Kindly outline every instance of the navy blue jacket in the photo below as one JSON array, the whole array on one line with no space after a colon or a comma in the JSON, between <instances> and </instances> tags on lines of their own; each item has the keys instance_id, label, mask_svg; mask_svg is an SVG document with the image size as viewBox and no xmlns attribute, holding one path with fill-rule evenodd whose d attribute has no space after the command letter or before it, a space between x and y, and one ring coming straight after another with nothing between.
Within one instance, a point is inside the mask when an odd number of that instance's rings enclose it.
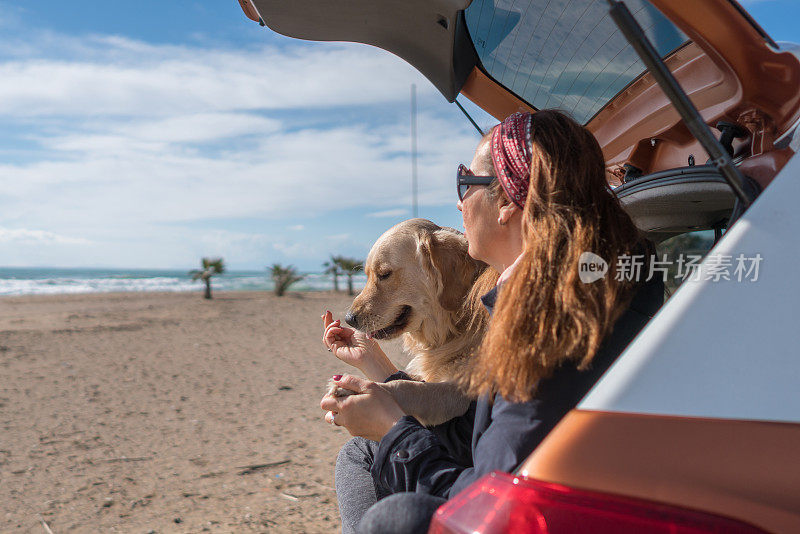
<instances>
[{"instance_id":1,"label":"navy blue jacket","mask_svg":"<svg viewBox=\"0 0 800 534\"><path fill-rule=\"evenodd\" d=\"M512 472L524 461L567 412L573 409L650 319L663 302L664 285L662 280L655 277L638 289L627 311L621 316L595 356L589 369L579 371L574 363L563 364L551 377L540 382L535 398L529 402L511 403L496 395L493 404L486 396L473 403L465 414L436 427L425 428L413 416L403 416L380 441L371 471L375 484L391 492L419 492L447 498L456 494L484 475L496 470ZM491 311L496 293L492 291L484 297L484 302Z\"/></svg>"}]
</instances>

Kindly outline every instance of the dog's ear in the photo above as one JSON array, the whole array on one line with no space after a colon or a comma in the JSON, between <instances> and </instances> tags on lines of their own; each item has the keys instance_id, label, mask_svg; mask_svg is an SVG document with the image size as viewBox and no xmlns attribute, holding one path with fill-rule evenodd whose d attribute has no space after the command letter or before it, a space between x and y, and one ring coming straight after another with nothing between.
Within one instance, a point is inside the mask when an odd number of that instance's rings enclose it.
<instances>
[{"instance_id":1,"label":"dog's ear","mask_svg":"<svg viewBox=\"0 0 800 534\"><path fill-rule=\"evenodd\" d=\"M440 283L438 290L439 301L442 307L450 311L456 311L461 307L474 281L476 275L477 263L468 255L466 239L459 233L441 228L421 239L420 248L423 253L427 255Z\"/></svg>"}]
</instances>

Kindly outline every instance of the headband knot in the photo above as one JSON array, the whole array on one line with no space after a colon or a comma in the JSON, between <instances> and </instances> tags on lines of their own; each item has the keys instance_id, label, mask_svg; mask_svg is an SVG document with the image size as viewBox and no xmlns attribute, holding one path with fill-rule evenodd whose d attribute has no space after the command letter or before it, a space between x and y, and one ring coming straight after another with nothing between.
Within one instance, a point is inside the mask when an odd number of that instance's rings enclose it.
<instances>
[{"instance_id":1,"label":"headband knot","mask_svg":"<svg viewBox=\"0 0 800 534\"><path fill-rule=\"evenodd\" d=\"M504 191L512 202L522 209L526 199L529 186L532 157L532 113L513 113L493 130L491 145L491 152L496 174Z\"/></svg>"}]
</instances>

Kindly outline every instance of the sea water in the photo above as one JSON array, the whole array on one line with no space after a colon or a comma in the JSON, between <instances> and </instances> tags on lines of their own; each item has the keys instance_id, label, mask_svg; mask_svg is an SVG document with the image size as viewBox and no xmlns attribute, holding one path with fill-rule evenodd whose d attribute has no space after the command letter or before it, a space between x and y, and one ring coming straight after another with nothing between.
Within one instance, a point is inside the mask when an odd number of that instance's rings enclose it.
<instances>
[{"instance_id":1,"label":"sea water","mask_svg":"<svg viewBox=\"0 0 800 534\"><path fill-rule=\"evenodd\" d=\"M203 281L192 281L186 270L101 269L73 268L0 268L0 296L20 295L125 292L181 292L202 290ZM267 271L233 271L212 277L212 289L216 291L272 291L273 284ZM305 278L290 287L291 291L329 291L334 287L331 275L316 273L303 273ZM353 277L354 289L362 289L366 281L364 274L360 273ZM345 276L339 276L339 290L347 290L347 281Z\"/></svg>"}]
</instances>

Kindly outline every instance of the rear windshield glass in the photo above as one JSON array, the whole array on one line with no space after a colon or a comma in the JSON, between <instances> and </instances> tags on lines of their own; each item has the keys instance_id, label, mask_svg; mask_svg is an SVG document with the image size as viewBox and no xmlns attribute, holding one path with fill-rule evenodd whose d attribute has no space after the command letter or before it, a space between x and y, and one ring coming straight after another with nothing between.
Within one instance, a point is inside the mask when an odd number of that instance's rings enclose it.
<instances>
[{"instance_id":1,"label":"rear windshield glass","mask_svg":"<svg viewBox=\"0 0 800 534\"><path fill-rule=\"evenodd\" d=\"M636 53L619 31L608 13L609 5L605 0L474 0L465 13L469 32L486 73L536 109L557 108L571 113L576 120L585 124L612 98L646 70ZM641 25L659 53L664 57L689 40L647 0L626 0L626 4Z\"/></svg>"}]
</instances>

